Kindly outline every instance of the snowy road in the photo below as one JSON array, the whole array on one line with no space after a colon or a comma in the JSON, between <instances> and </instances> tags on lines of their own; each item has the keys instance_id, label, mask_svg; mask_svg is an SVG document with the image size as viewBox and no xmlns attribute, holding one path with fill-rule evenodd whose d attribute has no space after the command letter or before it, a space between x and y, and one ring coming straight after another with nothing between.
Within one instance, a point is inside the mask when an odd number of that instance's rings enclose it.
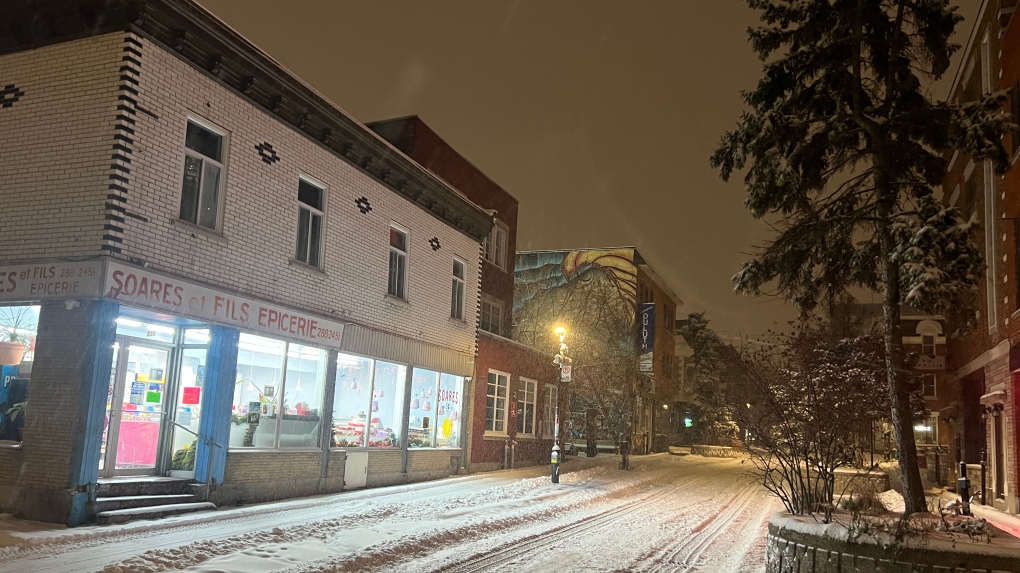
<instances>
[{"instance_id":1,"label":"snowy road","mask_svg":"<svg viewBox=\"0 0 1020 573\"><path fill-rule=\"evenodd\" d=\"M27 532L28 524L8 521L7 528L23 530L5 535L0 527L0 540L21 542L19 547L0 547L0 571L7 573L136 573L162 571L217 573L388 571L412 572L529 571L686 571L730 573L759 572L764 569L764 537L768 515L781 509L778 502L752 481L739 461L688 456L655 455L634 458L634 471L616 470L617 458L572 459L565 465L559 486L550 483L547 466L475 475L432 482L354 492L118 526Z\"/></svg>"}]
</instances>

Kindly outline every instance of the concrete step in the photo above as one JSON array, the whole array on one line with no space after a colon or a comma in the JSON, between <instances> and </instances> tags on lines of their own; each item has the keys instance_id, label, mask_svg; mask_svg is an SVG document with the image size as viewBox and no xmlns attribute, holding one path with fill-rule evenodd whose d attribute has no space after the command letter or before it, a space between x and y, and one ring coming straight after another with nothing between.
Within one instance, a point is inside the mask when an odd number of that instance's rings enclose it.
<instances>
[{"instance_id":1,"label":"concrete step","mask_svg":"<svg viewBox=\"0 0 1020 573\"><path fill-rule=\"evenodd\" d=\"M182 514L201 511L216 510L216 505L207 502L189 503L165 505L103 511L96 514L96 522L101 525L116 524L145 519L157 519Z\"/></svg>"},{"instance_id":2,"label":"concrete step","mask_svg":"<svg viewBox=\"0 0 1020 573\"><path fill-rule=\"evenodd\" d=\"M95 503L95 511L100 512L123 509L164 505L190 503L196 501L195 495L181 494L173 495L150 495L107 497L98 497Z\"/></svg>"},{"instance_id":3,"label":"concrete step","mask_svg":"<svg viewBox=\"0 0 1020 573\"><path fill-rule=\"evenodd\" d=\"M192 480L183 478L176 478L156 476L147 476L143 477L122 477L99 480L97 497L113 497L159 495L168 495L191 494L191 486Z\"/></svg>"}]
</instances>

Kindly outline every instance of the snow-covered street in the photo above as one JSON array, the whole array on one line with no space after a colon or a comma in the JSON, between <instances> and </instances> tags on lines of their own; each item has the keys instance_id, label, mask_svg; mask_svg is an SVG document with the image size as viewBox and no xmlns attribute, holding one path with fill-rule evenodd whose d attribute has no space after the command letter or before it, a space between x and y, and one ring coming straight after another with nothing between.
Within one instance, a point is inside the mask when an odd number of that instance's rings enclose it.
<instances>
[{"instance_id":1,"label":"snow-covered street","mask_svg":"<svg viewBox=\"0 0 1020 573\"><path fill-rule=\"evenodd\" d=\"M382 571L641 571L758 572L764 569L764 531L769 515L782 507L751 479L738 460L660 454L633 458L633 471L617 470L618 457L570 458L558 485L551 484L546 466L452 478L445 480L332 495L117 526L62 529L12 520L0 523L0 571L8 573L118 572L185 571L212 573Z\"/></svg>"}]
</instances>

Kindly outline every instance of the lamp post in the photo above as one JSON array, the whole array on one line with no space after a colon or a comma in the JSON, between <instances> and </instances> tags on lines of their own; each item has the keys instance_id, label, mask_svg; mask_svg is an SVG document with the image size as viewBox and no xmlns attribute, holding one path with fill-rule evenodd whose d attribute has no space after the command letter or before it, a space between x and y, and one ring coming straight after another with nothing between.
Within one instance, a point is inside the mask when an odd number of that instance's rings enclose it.
<instances>
[{"instance_id":1,"label":"lamp post","mask_svg":"<svg viewBox=\"0 0 1020 573\"><path fill-rule=\"evenodd\" d=\"M571 359L566 356L567 347L565 340L567 333L566 329L562 327L558 327L553 330L559 338L560 344L559 351L555 356L553 363L558 366L559 374L556 385L556 397L554 405L554 443L552 448L551 463L551 477L552 483L559 484L559 469L561 450L559 443L559 429L558 406L560 399L560 382L566 379L569 381Z\"/></svg>"}]
</instances>

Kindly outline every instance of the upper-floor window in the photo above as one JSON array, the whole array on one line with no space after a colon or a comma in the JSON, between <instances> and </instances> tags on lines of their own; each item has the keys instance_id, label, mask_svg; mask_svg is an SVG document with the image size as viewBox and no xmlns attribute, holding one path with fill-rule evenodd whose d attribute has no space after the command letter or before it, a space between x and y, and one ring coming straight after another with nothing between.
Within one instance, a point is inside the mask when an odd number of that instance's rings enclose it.
<instances>
[{"instance_id":1,"label":"upper-floor window","mask_svg":"<svg viewBox=\"0 0 1020 573\"><path fill-rule=\"evenodd\" d=\"M485 239L483 246L484 258L488 261L503 269L507 266L505 261L507 246L507 239L508 233L507 228L504 224L497 220L494 225L491 232Z\"/></svg>"},{"instance_id":2,"label":"upper-floor window","mask_svg":"<svg viewBox=\"0 0 1020 573\"><path fill-rule=\"evenodd\" d=\"M464 262L454 259L453 263L451 303L451 317L462 321L464 317L464 299L465 277L465 267Z\"/></svg>"},{"instance_id":3,"label":"upper-floor window","mask_svg":"<svg viewBox=\"0 0 1020 573\"><path fill-rule=\"evenodd\" d=\"M324 189L317 186L303 179L299 179L298 200L299 206L296 253L295 257L299 261L317 268L321 267L322 236L323 230Z\"/></svg>"},{"instance_id":4,"label":"upper-floor window","mask_svg":"<svg viewBox=\"0 0 1020 573\"><path fill-rule=\"evenodd\" d=\"M408 237L407 232L395 227L391 226L389 242L389 265L387 294L402 299L406 299L407 263Z\"/></svg>"},{"instance_id":5,"label":"upper-floor window","mask_svg":"<svg viewBox=\"0 0 1020 573\"><path fill-rule=\"evenodd\" d=\"M501 323L502 305L500 302L483 297L481 305L481 312L479 325L479 329L499 335L501 334Z\"/></svg>"},{"instance_id":6,"label":"upper-floor window","mask_svg":"<svg viewBox=\"0 0 1020 573\"><path fill-rule=\"evenodd\" d=\"M180 219L215 231L218 227L220 207L222 200L224 143L225 135L189 119L186 128L184 173L182 187L182 197L179 215Z\"/></svg>"},{"instance_id":7,"label":"upper-floor window","mask_svg":"<svg viewBox=\"0 0 1020 573\"><path fill-rule=\"evenodd\" d=\"M922 355L930 357L934 357L936 354L936 338L934 334L923 333L921 337Z\"/></svg>"},{"instance_id":8,"label":"upper-floor window","mask_svg":"<svg viewBox=\"0 0 1020 573\"><path fill-rule=\"evenodd\" d=\"M936 398L936 381L937 379L935 374L925 374L922 378L922 393L924 398Z\"/></svg>"}]
</instances>

